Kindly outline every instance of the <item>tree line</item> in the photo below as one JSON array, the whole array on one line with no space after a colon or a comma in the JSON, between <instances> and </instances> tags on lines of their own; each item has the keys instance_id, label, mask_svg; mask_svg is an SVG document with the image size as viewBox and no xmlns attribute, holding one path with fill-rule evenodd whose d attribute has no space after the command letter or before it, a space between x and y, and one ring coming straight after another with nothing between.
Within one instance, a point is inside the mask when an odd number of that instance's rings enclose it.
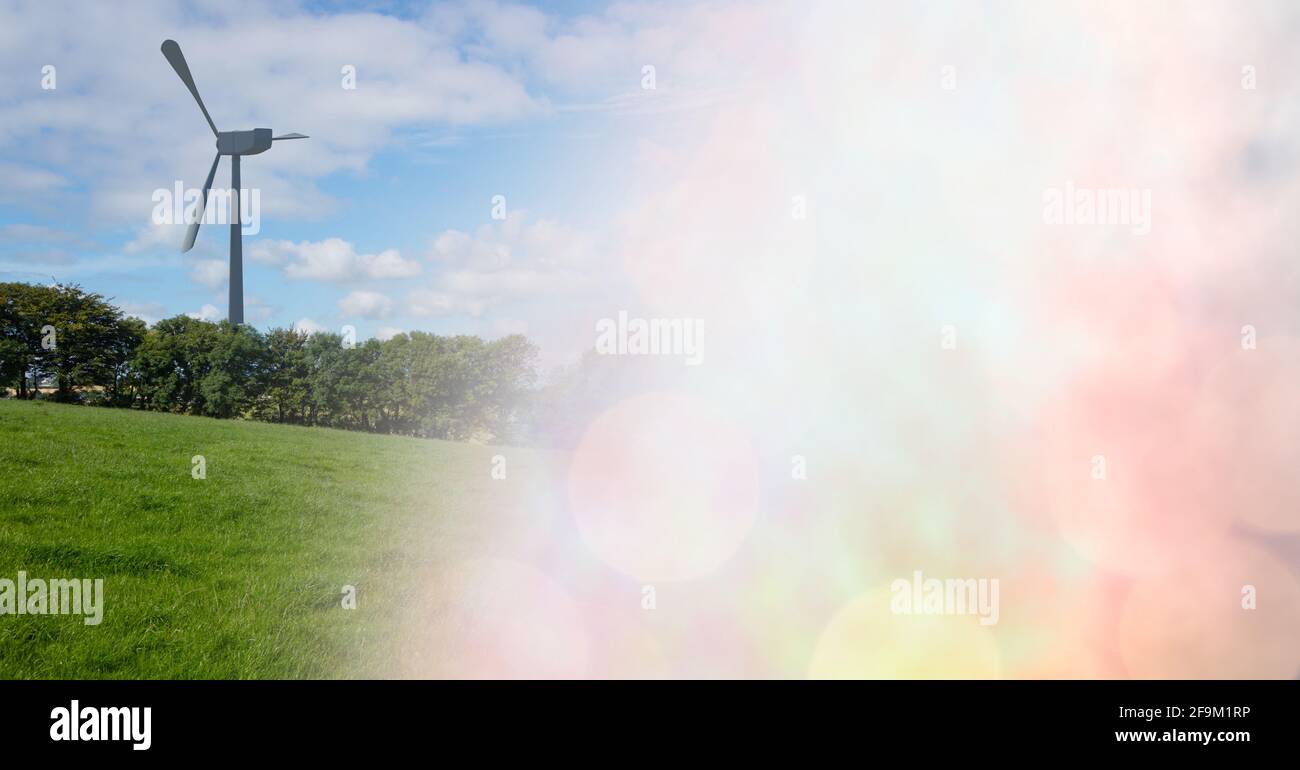
<instances>
[{"instance_id":1,"label":"tree line","mask_svg":"<svg viewBox=\"0 0 1300 770\"><path fill-rule=\"evenodd\" d=\"M276 328L262 333L251 327L209 322L181 315L147 326L96 295L74 285L39 286L25 283L0 283L0 393L104 406L327 427L434 438L514 443L533 438L538 349L520 334L489 341L473 336L441 336L420 332L346 345L342 335Z\"/></svg>"}]
</instances>

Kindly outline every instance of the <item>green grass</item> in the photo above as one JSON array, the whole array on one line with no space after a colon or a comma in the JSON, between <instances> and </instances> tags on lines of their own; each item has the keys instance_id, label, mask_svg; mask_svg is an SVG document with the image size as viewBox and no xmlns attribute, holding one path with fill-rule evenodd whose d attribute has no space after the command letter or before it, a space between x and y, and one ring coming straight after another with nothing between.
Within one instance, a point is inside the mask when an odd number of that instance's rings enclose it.
<instances>
[{"instance_id":1,"label":"green grass","mask_svg":"<svg viewBox=\"0 0 1300 770\"><path fill-rule=\"evenodd\" d=\"M0 399L0 578L89 578L104 578L104 619L99 626L86 626L80 616L0 615L0 678L274 678L383 677L398 672L405 608L413 605L423 577L441 562L490 550L493 526L523 507L512 503L546 465L547 453L509 449L511 484L491 481L491 458L498 448L328 430ZM358 609L341 608L344 585L357 586ZM191 478L191 457L206 457L206 480Z\"/></svg>"}]
</instances>

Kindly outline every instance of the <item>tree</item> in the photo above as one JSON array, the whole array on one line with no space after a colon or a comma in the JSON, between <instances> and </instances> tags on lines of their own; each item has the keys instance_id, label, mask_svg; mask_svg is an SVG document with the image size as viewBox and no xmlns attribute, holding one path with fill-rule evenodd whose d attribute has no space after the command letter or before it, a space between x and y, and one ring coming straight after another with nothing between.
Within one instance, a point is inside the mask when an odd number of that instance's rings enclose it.
<instances>
[{"instance_id":1,"label":"tree","mask_svg":"<svg viewBox=\"0 0 1300 770\"><path fill-rule=\"evenodd\" d=\"M206 351L209 346L204 340L212 324L185 316L177 316L157 322L148 332L137 349L132 364L139 377L140 400L144 407L160 411L192 412L202 404L200 386L208 368Z\"/></svg>"},{"instance_id":2,"label":"tree","mask_svg":"<svg viewBox=\"0 0 1300 770\"><path fill-rule=\"evenodd\" d=\"M98 353L100 360L95 363L95 367L102 370L107 376L107 384L95 403L108 406L129 407L134 403L139 387L139 377L132 364L136 351L147 332L146 324L141 319L128 317L121 320L114 331L106 339L106 346Z\"/></svg>"},{"instance_id":3,"label":"tree","mask_svg":"<svg viewBox=\"0 0 1300 770\"><path fill-rule=\"evenodd\" d=\"M40 349L43 310L50 302L51 288L22 283L0 283L0 338L6 341L0 366L6 376L5 383L14 383L20 399L30 396L27 385L37 353Z\"/></svg>"},{"instance_id":4,"label":"tree","mask_svg":"<svg viewBox=\"0 0 1300 770\"><path fill-rule=\"evenodd\" d=\"M106 302L101 295L89 293L74 285L53 287L41 309L42 344L35 354L35 367L40 374L53 377L57 385L56 400L69 401L76 399L75 387L80 386L95 386L106 387L112 384L111 351L119 334L123 317L121 311Z\"/></svg>"},{"instance_id":5,"label":"tree","mask_svg":"<svg viewBox=\"0 0 1300 770\"><path fill-rule=\"evenodd\" d=\"M306 359L306 346L309 334L292 329L272 329L265 336L265 359L261 368L260 397L254 407L254 416L259 419L276 422L303 423L310 395L309 384L310 371Z\"/></svg>"},{"instance_id":6,"label":"tree","mask_svg":"<svg viewBox=\"0 0 1300 770\"><path fill-rule=\"evenodd\" d=\"M539 350L522 335L511 335L487 344L484 351L485 357L479 380L481 391L478 398L481 422L494 438L507 438L513 441L521 440L527 432L525 417L529 401L537 380L536 369Z\"/></svg>"},{"instance_id":7,"label":"tree","mask_svg":"<svg viewBox=\"0 0 1300 770\"><path fill-rule=\"evenodd\" d=\"M81 387L110 389L115 385L119 367L123 364L123 349L132 347L140 325L126 322L121 312L98 294L89 293L75 285L38 286L18 283L0 284L0 338L7 340L4 369L10 381L17 379L20 397L27 395L26 382L28 375L53 378L57 385L56 399L64 401L75 400Z\"/></svg>"},{"instance_id":8,"label":"tree","mask_svg":"<svg viewBox=\"0 0 1300 770\"><path fill-rule=\"evenodd\" d=\"M264 379L262 372L266 362L264 338L252 327L244 325L233 326L223 320L206 338L212 344L208 350L206 371L199 384L201 400L200 413L209 416L226 418L240 416L252 409L258 400L258 386Z\"/></svg>"},{"instance_id":9,"label":"tree","mask_svg":"<svg viewBox=\"0 0 1300 770\"><path fill-rule=\"evenodd\" d=\"M236 417L252 411L259 402L268 364L265 339L253 327L232 325L224 321L218 324L182 316L176 316L159 322L145 335L131 364L137 374L142 402L149 408L218 417Z\"/></svg>"},{"instance_id":10,"label":"tree","mask_svg":"<svg viewBox=\"0 0 1300 770\"><path fill-rule=\"evenodd\" d=\"M0 396L4 393L4 389L11 383L18 384L14 391L20 396L24 395L25 381L21 382L27 369L28 357L26 347L19 341L12 339L0 337Z\"/></svg>"},{"instance_id":11,"label":"tree","mask_svg":"<svg viewBox=\"0 0 1300 770\"><path fill-rule=\"evenodd\" d=\"M342 336L331 333L315 333L308 339L305 351L305 358L309 373L308 424L341 427L345 417L345 409L342 397L344 370L343 358L346 351L342 346Z\"/></svg>"}]
</instances>

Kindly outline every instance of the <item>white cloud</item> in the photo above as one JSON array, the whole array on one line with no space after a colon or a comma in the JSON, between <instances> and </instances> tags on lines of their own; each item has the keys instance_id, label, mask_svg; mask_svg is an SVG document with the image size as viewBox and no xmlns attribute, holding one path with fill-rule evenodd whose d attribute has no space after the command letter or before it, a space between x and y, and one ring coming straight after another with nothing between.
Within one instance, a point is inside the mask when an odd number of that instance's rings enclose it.
<instances>
[{"instance_id":1,"label":"white cloud","mask_svg":"<svg viewBox=\"0 0 1300 770\"><path fill-rule=\"evenodd\" d=\"M318 323L311 319L304 317L295 322L292 328L297 331L312 334L321 333L331 331L328 327Z\"/></svg>"},{"instance_id":2,"label":"white cloud","mask_svg":"<svg viewBox=\"0 0 1300 770\"><path fill-rule=\"evenodd\" d=\"M377 331L375 335L376 338L382 341L387 341L398 335L406 333L404 329L388 326L382 326Z\"/></svg>"},{"instance_id":3,"label":"white cloud","mask_svg":"<svg viewBox=\"0 0 1300 770\"><path fill-rule=\"evenodd\" d=\"M59 265L68 265L77 261L77 256L60 248L37 248L12 252L6 255L4 262L16 262L24 264Z\"/></svg>"},{"instance_id":4,"label":"white cloud","mask_svg":"<svg viewBox=\"0 0 1300 770\"><path fill-rule=\"evenodd\" d=\"M205 321L216 322L226 317L216 306L210 304L204 304L200 310L186 313L189 317Z\"/></svg>"},{"instance_id":5,"label":"white cloud","mask_svg":"<svg viewBox=\"0 0 1300 770\"><path fill-rule=\"evenodd\" d=\"M152 325L167 315L167 309L163 304L156 302L119 302L118 306L125 315L141 319L147 324ZM209 305L208 308L216 309Z\"/></svg>"},{"instance_id":6,"label":"white cloud","mask_svg":"<svg viewBox=\"0 0 1300 770\"><path fill-rule=\"evenodd\" d=\"M0 163L0 179L4 179L4 184L0 189L0 200L21 203L26 198L36 196L44 196L67 185L66 180L59 175L41 168L10 163Z\"/></svg>"},{"instance_id":7,"label":"white cloud","mask_svg":"<svg viewBox=\"0 0 1300 770\"><path fill-rule=\"evenodd\" d=\"M318 242L299 242L262 240L253 244L249 250L249 256L252 260L281 267L285 276L290 278L340 283L369 279L404 278L419 274L422 266L416 261L403 259L397 250L391 249L375 254L358 254L353 244L339 238L329 238Z\"/></svg>"},{"instance_id":8,"label":"white cloud","mask_svg":"<svg viewBox=\"0 0 1300 770\"><path fill-rule=\"evenodd\" d=\"M16 223L0 226L0 242L8 243L12 242L16 243L33 242L51 243L56 242L60 243L79 240L76 236L66 230L37 225L21 223Z\"/></svg>"},{"instance_id":9,"label":"white cloud","mask_svg":"<svg viewBox=\"0 0 1300 770\"><path fill-rule=\"evenodd\" d=\"M358 290L350 293L345 297L338 301L338 305L343 312L350 316L359 316L366 319L379 319L387 317L391 312L393 304L389 297L379 292Z\"/></svg>"},{"instance_id":10,"label":"white cloud","mask_svg":"<svg viewBox=\"0 0 1300 770\"><path fill-rule=\"evenodd\" d=\"M481 226L473 235L455 230L447 230L435 238L428 255L432 261L483 270L523 265L546 267L578 266L589 262L594 254L594 243L587 234L553 221L544 219L530 222L527 211L515 209L504 220Z\"/></svg>"},{"instance_id":11,"label":"white cloud","mask_svg":"<svg viewBox=\"0 0 1300 770\"><path fill-rule=\"evenodd\" d=\"M416 315L458 315L481 316L488 308L507 302L542 298L561 299L577 294L592 286L591 271L597 255L594 236L550 220L530 221L527 212L515 210L505 220L482 226L473 234L450 229L435 237L427 257L443 270L432 285L414 290L408 296L410 311Z\"/></svg>"},{"instance_id":12,"label":"white cloud","mask_svg":"<svg viewBox=\"0 0 1300 770\"><path fill-rule=\"evenodd\" d=\"M281 310L279 307L267 303L257 296L250 295L245 298L245 318L249 321L266 321Z\"/></svg>"},{"instance_id":13,"label":"white cloud","mask_svg":"<svg viewBox=\"0 0 1300 770\"><path fill-rule=\"evenodd\" d=\"M410 313L417 316L446 316L463 315L478 317L485 311L486 303L482 301L463 298L444 292L427 289L415 289L408 296L408 308Z\"/></svg>"},{"instance_id":14,"label":"white cloud","mask_svg":"<svg viewBox=\"0 0 1300 770\"><path fill-rule=\"evenodd\" d=\"M403 260L397 250L390 249L375 255L362 255L358 258L370 278L398 278L416 276L422 271L418 262Z\"/></svg>"},{"instance_id":15,"label":"white cloud","mask_svg":"<svg viewBox=\"0 0 1300 770\"><path fill-rule=\"evenodd\" d=\"M726 101L756 66L782 67L783 57L770 55L771 41L786 39L790 33L789 13L802 11L797 4L782 1L757 3L751 0L692 4L614 3L602 14L581 15L568 20L549 17L540 10L492 0L481 0L447 14L456 18L458 38L466 49L485 60L528 73L529 77L559 95L574 95L585 101L563 102L557 109L564 111L597 111L622 114L651 114L712 107ZM643 67L649 63L656 68L655 89L642 88Z\"/></svg>"},{"instance_id":16,"label":"white cloud","mask_svg":"<svg viewBox=\"0 0 1300 770\"><path fill-rule=\"evenodd\" d=\"M228 282L229 271L227 262L220 260L199 260L192 265L190 275L191 279L209 288L215 289L224 286Z\"/></svg>"},{"instance_id":17,"label":"white cloud","mask_svg":"<svg viewBox=\"0 0 1300 770\"><path fill-rule=\"evenodd\" d=\"M157 249L170 249L179 251L181 245L183 241L186 227L177 225L157 225L151 224L138 230L136 236L126 243L122 248L124 253L130 254Z\"/></svg>"},{"instance_id":18,"label":"white cloud","mask_svg":"<svg viewBox=\"0 0 1300 770\"><path fill-rule=\"evenodd\" d=\"M267 303L256 296L250 295L245 297L244 314L246 322L264 322L279 312L281 308ZM217 306L212 304L204 304L200 310L186 313L190 317L208 321L218 321L227 317L226 313L219 310ZM161 316L164 308L160 303L154 303L145 308ZM152 323L152 319L141 316L145 320ZM219 300L224 306L225 298ZM144 307L139 304L135 307Z\"/></svg>"},{"instance_id":19,"label":"white cloud","mask_svg":"<svg viewBox=\"0 0 1300 770\"><path fill-rule=\"evenodd\" d=\"M69 230L63 228L23 223L0 225L0 262L18 265L38 264L43 265L71 265L79 260L81 252L95 247L93 243Z\"/></svg>"}]
</instances>

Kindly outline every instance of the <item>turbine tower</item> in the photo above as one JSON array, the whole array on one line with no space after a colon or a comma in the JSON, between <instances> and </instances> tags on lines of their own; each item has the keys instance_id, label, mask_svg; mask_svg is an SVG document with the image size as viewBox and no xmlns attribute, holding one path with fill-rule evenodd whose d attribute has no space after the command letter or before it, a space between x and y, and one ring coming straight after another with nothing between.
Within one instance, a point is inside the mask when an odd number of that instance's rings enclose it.
<instances>
[{"instance_id":1,"label":"turbine tower","mask_svg":"<svg viewBox=\"0 0 1300 770\"><path fill-rule=\"evenodd\" d=\"M161 51L195 99L215 137L217 152L203 187L197 218L190 224L181 250L186 253L193 247L206 207L207 199L221 155L231 156L231 182L230 207L232 212L230 227L229 294L228 321L234 325L243 324L243 309L242 233L240 219L240 160L242 156L259 154L269 149L273 141L310 138L301 134L293 133L273 137L271 128L263 128L241 131L219 131L204 105L179 45L173 39L162 42Z\"/></svg>"}]
</instances>

